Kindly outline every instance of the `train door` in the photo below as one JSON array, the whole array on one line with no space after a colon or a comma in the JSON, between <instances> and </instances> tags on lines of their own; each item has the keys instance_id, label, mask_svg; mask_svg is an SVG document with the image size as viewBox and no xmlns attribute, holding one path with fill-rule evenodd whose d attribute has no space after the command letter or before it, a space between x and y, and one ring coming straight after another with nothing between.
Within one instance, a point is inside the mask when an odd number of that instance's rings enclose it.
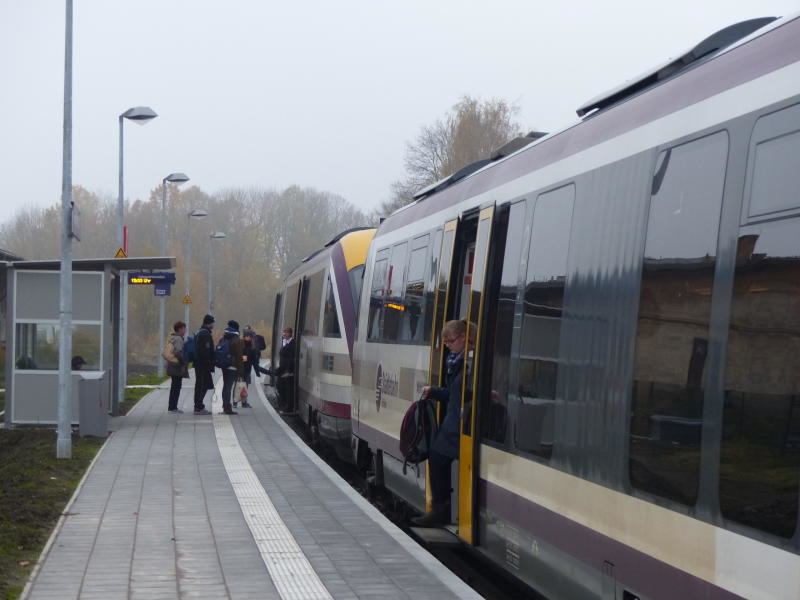
<instances>
[{"instance_id":1,"label":"train door","mask_svg":"<svg viewBox=\"0 0 800 600\"><path fill-rule=\"evenodd\" d=\"M494 211L494 206L483 208L478 214L466 215L461 221L455 220L445 223L436 288L431 346L430 381L432 385L443 385L443 373L444 349L439 337L444 323L451 319L466 318L469 322L467 334L468 339L476 337L481 325L484 283ZM475 410L475 380L474 376L479 347L476 343L467 353L462 388L462 422L459 437L459 460L454 468L451 483L454 491L452 501L457 506L458 522L458 535L468 543L473 543L473 517L476 480L473 467L476 463L476 446L473 441ZM427 509L431 508L430 487L428 483L426 497Z\"/></svg>"},{"instance_id":2,"label":"train door","mask_svg":"<svg viewBox=\"0 0 800 600\"><path fill-rule=\"evenodd\" d=\"M287 286L283 301L283 316L282 320L281 331L287 328L292 328L295 339L295 352L294 361L296 374L298 340L296 339L299 334L300 328L298 320L302 283L300 279ZM276 387L278 394L282 397L281 404L286 409L290 411L296 397L296 376L289 377L279 377L276 382ZM276 349L279 356L280 350L280 345Z\"/></svg>"},{"instance_id":3,"label":"train door","mask_svg":"<svg viewBox=\"0 0 800 600\"><path fill-rule=\"evenodd\" d=\"M270 347L270 369L275 369L278 365L278 357L281 344L281 313L283 306L283 293L276 294L272 326L272 335ZM274 378L270 378L273 385L274 383Z\"/></svg>"},{"instance_id":4,"label":"train door","mask_svg":"<svg viewBox=\"0 0 800 600\"><path fill-rule=\"evenodd\" d=\"M325 277L325 270L320 270L303 278L301 287L297 330L295 334L297 357L295 376L296 407L299 415L304 422L311 423L311 411L316 408L317 400L319 395L318 382L318 373L321 361L321 347L320 326L322 299Z\"/></svg>"},{"instance_id":5,"label":"train door","mask_svg":"<svg viewBox=\"0 0 800 600\"><path fill-rule=\"evenodd\" d=\"M474 544L476 494L478 477L475 468L478 464L477 456L478 446L475 442L475 418L478 399L477 373L480 362L482 320L484 312L484 295L494 212L494 205L482 209L478 215L474 241L464 245L464 271L463 283L468 296L460 298L460 310L465 310L468 322L467 339L475 339L474 346L468 347L465 357L465 368L463 372L462 399L458 486L458 536L469 544Z\"/></svg>"}]
</instances>

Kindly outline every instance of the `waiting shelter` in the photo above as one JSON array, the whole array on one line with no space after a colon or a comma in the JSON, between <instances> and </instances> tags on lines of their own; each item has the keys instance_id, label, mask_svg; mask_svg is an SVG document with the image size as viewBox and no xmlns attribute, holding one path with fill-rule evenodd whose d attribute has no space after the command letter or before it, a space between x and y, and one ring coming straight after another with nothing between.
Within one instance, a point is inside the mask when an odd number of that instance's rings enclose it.
<instances>
[{"instance_id":1,"label":"waiting shelter","mask_svg":"<svg viewBox=\"0 0 800 600\"><path fill-rule=\"evenodd\" d=\"M60 327L60 261L21 261L0 261L0 298L6 297L3 313L5 334L6 400L5 425L53 425L58 423L58 394ZM109 414L117 414L121 387L126 383L119 380L119 299L123 272L171 269L176 259L169 257L156 258L86 259L72 261L72 424L79 422L78 382L84 374L102 378L100 396Z\"/></svg>"}]
</instances>

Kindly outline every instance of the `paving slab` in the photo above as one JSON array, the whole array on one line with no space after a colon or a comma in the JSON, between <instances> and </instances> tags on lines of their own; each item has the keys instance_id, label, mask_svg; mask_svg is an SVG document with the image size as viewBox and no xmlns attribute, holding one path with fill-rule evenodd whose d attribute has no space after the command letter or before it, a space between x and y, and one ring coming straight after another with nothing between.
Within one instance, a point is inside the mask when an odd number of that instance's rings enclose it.
<instances>
[{"instance_id":1,"label":"paving slab","mask_svg":"<svg viewBox=\"0 0 800 600\"><path fill-rule=\"evenodd\" d=\"M128 415L111 419L112 432L67 506L22 595L22 600L77 599L280 599L284 600L394 598L419 600L480 597L366 501L299 440L268 403L261 384L251 385L252 409L240 408L238 416L195 416L192 412L193 381L185 381L179 404L184 414L167 413L168 386L159 386L142 399ZM221 408L217 391L213 404L216 414Z\"/></svg>"}]
</instances>

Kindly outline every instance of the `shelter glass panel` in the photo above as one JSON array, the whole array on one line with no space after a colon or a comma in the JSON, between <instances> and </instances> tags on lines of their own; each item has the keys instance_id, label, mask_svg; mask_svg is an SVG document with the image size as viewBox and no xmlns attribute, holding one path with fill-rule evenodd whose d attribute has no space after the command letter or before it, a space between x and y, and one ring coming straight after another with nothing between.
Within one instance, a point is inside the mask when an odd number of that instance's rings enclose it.
<instances>
[{"instance_id":1,"label":"shelter glass panel","mask_svg":"<svg viewBox=\"0 0 800 600\"><path fill-rule=\"evenodd\" d=\"M18 323L15 331L16 343L15 366L17 370L59 370L60 324L36 323ZM76 324L72 326L73 370L99 370L101 366L101 325Z\"/></svg>"},{"instance_id":2,"label":"shelter glass panel","mask_svg":"<svg viewBox=\"0 0 800 600\"><path fill-rule=\"evenodd\" d=\"M720 132L661 152L652 182L651 199L644 254L635 351L629 462L630 481L635 488L689 506L695 505L698 493L703 406L711 299L716 260L718 231L728 151L728 133Z\"/></svg>"}]
</instances>

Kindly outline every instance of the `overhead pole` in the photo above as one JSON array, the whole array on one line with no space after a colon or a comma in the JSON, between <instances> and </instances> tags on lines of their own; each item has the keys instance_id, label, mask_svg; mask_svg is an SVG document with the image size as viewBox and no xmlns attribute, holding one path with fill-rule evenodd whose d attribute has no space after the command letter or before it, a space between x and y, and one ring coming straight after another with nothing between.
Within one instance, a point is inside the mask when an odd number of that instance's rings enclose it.
<instances>
[{"instance_id":1,"label":"overhead pole","mask_svg":"<svg viewBox=\"0 0 800 600\"><path fill-rule=\"evenodd\" d=\"M72 406L71 358L72 350L72 256L71 233L72 201L72 50L73 28L73 0L66 0L65 53L63 128L61 215L61 262L60 266L59 341L58 413L57 440L56 455L58 459L70 459L72 454L71 434Z\"/></svg>"}]
</instances>

